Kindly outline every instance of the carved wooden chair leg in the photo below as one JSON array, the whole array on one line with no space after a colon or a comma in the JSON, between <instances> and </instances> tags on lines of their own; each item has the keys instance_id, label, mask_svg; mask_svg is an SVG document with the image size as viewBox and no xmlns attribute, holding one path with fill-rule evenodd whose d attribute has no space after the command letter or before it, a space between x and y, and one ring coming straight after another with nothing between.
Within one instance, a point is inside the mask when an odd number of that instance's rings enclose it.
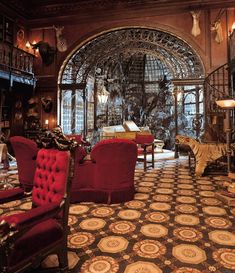
<instances>
[{"instance_id":1,"label":"carved wooden chair leg","mask_svg":"<svg viewBox=\"0 0 235 273\"><path fill-rule=\"evenodd\" d=\"M152 144L152 168L154 168L154 150L155 146L156 145Z\"/></svg>"},{"instance_id":2,"label":"carved wooden chair leg","mask_svg":"<svg viewBox=\"0 0 235 273\"><path fill-rule=\"evenodd\" d=\"M144 148L144 171L146 171L147 167L147 156L146 145Z\"/></svg>"},{"instance_id":3,"label":"carved wooden chair leg","mask_svg":"<svg viewBox=\"0 0 235 273\"><path fill-rule=\"evenodd\" d=\"M67 252L67 248L66 245L64 249L59 249L58 254L58 258L60 270L61 273L67 273L68 271L68 259Z\"/></svg>"}]
</instances>

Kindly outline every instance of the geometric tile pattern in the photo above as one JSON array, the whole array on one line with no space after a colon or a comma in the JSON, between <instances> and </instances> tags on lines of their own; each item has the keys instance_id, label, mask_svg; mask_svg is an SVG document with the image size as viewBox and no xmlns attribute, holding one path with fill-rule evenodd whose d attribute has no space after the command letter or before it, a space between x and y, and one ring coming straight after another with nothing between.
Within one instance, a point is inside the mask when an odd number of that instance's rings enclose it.
<instances>
[{"instance_id":1,"label":"geometric tile pattern","mask_svg":"<svg viewBox=\"0 0 235 273\"><path fill-rule=\"evenodd\" d=\"M181 244L174 247L173 248L172 252L173 256L182 262L185 263L193 264L197 264L201 263L207 259L207 257L205 251L201 249L197 246L195 245L185 244Z\"/></svg>"},{"instance_id":2,"label":"geometric tile pattern","mask_svg":"<svg viewBox=\"0 0 235 273\"><path fill-rule=\"evenodd\" d=\"M123 251L127 248L128 244L128 241L124 238L120 236L108 236L104 238L102 238L99 242L97 246L102 252L115 253Z\"/></svg>"},{"instance_id":3,"label":"geometric tile pattern","mask_svg":"<svg viewBox=\"0 0 235 273\"><path fill-rule=\"evenodd\" d=\"M227 177L211 176L195 177L188 168L187 158L181 157L177 159L155 161L155 168L145 172L141 169L136 169L135 176L135 184L136 192L134 200L125 203L109 205L105 204L85 203L72 204L70 208L68 245L71 273L161 273L230 273L235 272L235 209L224 204L216 198L215 193L221 180L226 181ZM30 197L20 201L15 201L0 205L0 214L12 214L16 211L21 212L30 209ZM49 259L51 264L57 259Z\"/></svg>"},{"instance_id":4,"label":"geometric tile pattern","mask_svg":"<svg viewBox=\"0 0 235 273\"><path fill-rule=\"evenodd\" d=\"M162 272L158 266L156 264L148 262L138 261L140 262L136 262L127 266L124 272L125 273L142 272L160 273Z\"/></svg>"}]
</instances>

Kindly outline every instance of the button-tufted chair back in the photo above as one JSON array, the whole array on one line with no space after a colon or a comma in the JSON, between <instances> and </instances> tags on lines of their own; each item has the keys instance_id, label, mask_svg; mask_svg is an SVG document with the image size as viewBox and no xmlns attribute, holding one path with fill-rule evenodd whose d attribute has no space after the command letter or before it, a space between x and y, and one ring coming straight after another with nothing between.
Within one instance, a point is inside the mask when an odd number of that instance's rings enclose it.
<instances>
[{"instance_id":1,"label":"button-tufted chair back","mask_svg":"<svg viewBox=\"0 0 235 273\"><path fill-rule=\"evenodd\" d=\"M0 241L0 272L10 273L21 272L26 272L26 268L31 270L28 272L34 272L36 267L38 267L45 258L50 254L57 255L59 264L59 268L55 272L68 272L68 256L67 249L68 221L70 183L69 173L70 163L70 152L51 149L39 149L36 161L36 169L34 177L34 184L32 192L32 208L22 213L15 212L14 214L0 216L0 230L1 236Z\"/></svg>"},{"instance_id":2,"label":"button-tufted chair back","mask_svg":"<svg viewBox=\"0 0 235 273\"><path fill-rule=\"evenodd\" d=\"M39 150L36 162L36 169L34 177L34 184L32 193L32 197L33 207L43 205L50 203L60 203L66 191L66 184L68 172L69 156L69 152L60 151L52 149L42 149Z\"/></svg>"},{"instance_id":3,"label":"button-tufted chair back","mask_svg":"<svg viewBox=\"0 0 235 273\"><path fill-rule=\"evenodd\" d=\"M22 188L23 188L27 191L31 191L31 190L33 186L33 181L36 165L36 159L38 151L39 150L36 143L32 140L21 136L14 136L9 139L13 149L16 158L18 170L19 180L20 183Z\"/></svg>"}]
</instances>

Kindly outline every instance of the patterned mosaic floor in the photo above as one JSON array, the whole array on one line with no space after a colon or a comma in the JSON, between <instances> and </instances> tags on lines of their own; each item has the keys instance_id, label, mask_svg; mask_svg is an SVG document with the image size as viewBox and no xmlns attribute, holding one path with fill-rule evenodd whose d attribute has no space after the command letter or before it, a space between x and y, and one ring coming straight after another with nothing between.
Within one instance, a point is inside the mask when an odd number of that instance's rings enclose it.
<instances>
[{"instance_id":1,"label":"patterned mosaic floor","mask_svg":"<svg viewBox=\"0 0 235 273\"><path fill-rule=\"evenodd\" d=\"M170 272L179 273L207 273L211 272L222 273L235 272L235 209L222 204L215 196L218 181L227 178L207 176L196 179L188 170L186 157L175 160L163 160L156 163L155 169L144 172L140 169L136 170L135 180L137 192L134 200L123 204L110 205L89 203L71 204L69 217L70 233L68 238L69 260L72 273L166 273ZM18 201L0 205L0 214L10 213L30 209L31 201L27 198L24 202ZM55 257L50 257L43 263L49 266L55 263Z\"/></svg>"}]
</instances>

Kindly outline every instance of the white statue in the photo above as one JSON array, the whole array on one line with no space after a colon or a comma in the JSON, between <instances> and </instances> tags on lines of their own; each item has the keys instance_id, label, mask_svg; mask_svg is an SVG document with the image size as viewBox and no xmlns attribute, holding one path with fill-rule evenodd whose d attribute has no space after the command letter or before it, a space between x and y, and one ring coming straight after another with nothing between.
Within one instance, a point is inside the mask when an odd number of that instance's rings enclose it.
<instances>
[{"instance_id":1,"label":"white statue","mask_svg":"<svg viewBox=\"0 0 235 273\"><path fill-rule=\"evenodd\" d=\"M199 24L199 20L201 11L191 11L192 16L193 20L193 26L191 32L192 35L196 37L196 36L200 35L201 32Z\"/></svg>"}]
</instances>

